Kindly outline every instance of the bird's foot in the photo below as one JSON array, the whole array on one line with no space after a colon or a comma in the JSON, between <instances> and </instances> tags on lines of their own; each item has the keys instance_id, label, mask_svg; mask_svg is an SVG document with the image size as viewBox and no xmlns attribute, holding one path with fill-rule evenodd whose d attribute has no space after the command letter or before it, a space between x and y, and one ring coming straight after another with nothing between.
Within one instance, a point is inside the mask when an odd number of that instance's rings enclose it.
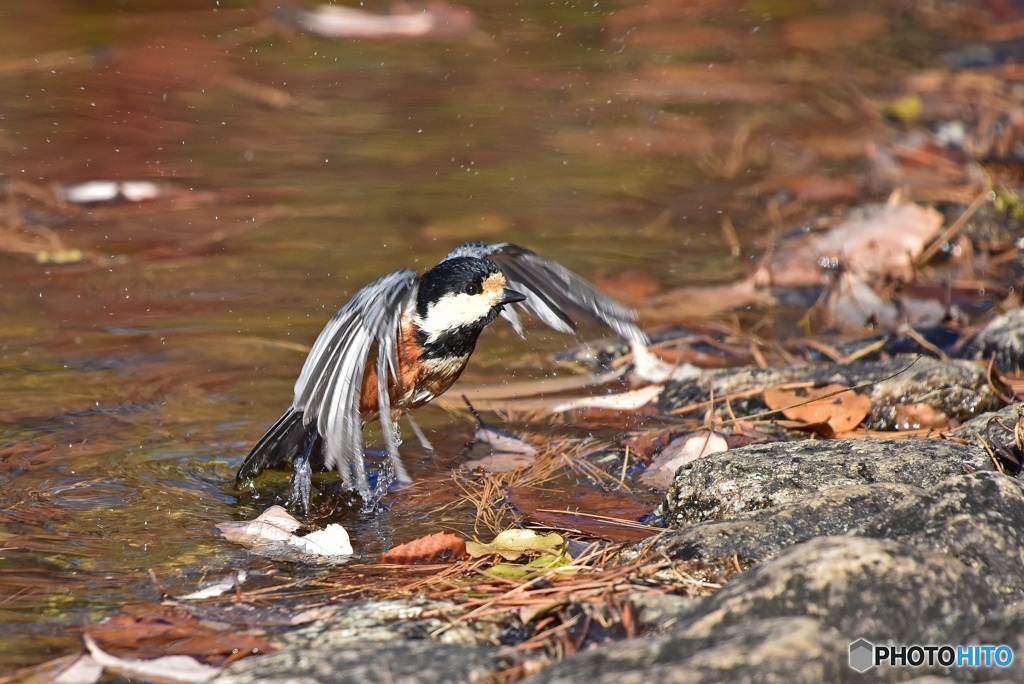
<instances>
[{"instance_id":1,"label":"bird's foot","mask_svg":"<svg viewBox=\"0 0 1024 684\"><path fill-rule=\"evenodd\" d=\"M310 467L308 459L297 459L293 465L294 469L291 478L291 490L289 500L289 507L300 505L304 516L309 514L310 495L312 486L312 468Z\"/></svg>"}]
</instances>

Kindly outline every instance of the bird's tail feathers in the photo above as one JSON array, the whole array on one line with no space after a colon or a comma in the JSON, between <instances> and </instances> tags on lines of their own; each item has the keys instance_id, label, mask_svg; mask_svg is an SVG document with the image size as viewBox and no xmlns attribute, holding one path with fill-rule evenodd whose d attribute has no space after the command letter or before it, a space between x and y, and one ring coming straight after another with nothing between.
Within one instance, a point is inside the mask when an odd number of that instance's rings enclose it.
<instances>
[{"instance_id":1,"label":"bird's tail feathers","mask_svg":"<svg viewBox=\"0 0 1024 684\"><path fill-rule=\"evenodd\" d=\"M305 447L310 434L315 428L314 424L303 425L303 411L289 408L256 444L245 458L236 476L236 483L241 484L259 475L264 469L278 467L292 462L301 447Z\"/></svg>"}]
</instances>

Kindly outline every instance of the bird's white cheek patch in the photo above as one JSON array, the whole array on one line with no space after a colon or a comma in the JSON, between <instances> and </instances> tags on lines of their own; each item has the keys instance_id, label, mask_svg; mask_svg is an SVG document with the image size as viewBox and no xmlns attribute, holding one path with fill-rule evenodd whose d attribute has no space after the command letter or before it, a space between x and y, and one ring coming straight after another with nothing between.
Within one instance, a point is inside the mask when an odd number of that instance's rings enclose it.
<instances>
[{"instance_id":1,"label":"bird's white cheek patch","mask_svg":"<svg viewBox=\"0 0 1024 684\"><path fill-rule=\"evenodd\" d=\"M461 327L475 324L488 316L492 305L489 297L483 294L477 295L470 295L463 293L445 295L429 309L426 316L418 322L420 329L427 335L429 343L435 341L442 335L447 332Z\"/></svg>"}]
</instances>

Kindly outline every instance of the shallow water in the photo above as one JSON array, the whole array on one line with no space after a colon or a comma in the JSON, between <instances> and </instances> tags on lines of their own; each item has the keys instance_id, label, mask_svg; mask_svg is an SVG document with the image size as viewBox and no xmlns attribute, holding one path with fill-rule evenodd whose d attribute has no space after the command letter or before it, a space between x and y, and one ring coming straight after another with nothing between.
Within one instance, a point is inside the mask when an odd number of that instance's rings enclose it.
<instances>
[{"instance_id":1,"label":"shallow water","mask_svg":"<svg viewBox=\"0 0 1024 684\"><path fill-rule=\"evenodd\" d=\"M0 6L0 177L12 183L3 242L26 235L31 245L0 256L0 669L20 667L80 648L75 628L128 602L159 598L149 570L168 588L184 588L229 569L266 564L218 537L215 523L256 514L263 502L248 499L240 506L229 483L244 453L286 406L304 352L328 317L356 288L384 272L409 265L423 269L463 239L514 240L595 279L633 271L663 287L730 280L745 272L719 229L727 214L745 243L755 240L764 204L749 190L756 181L792 173L839 173L857 161L857 137L865 126L854 105L857 88L881 90L896 71L927 62L942 43L908 18L891 19L885 31L822 54L793 48L788 21L843 12L846 3L616 3L617 19L603 3L467 3L479 16L477 33L445 42L326 41L271 22L260 2L164 1L105 3L39 0ZM486 334L464 382L491 383L558 372L545 354L575 342L537 331L523 344L501 323ZM472 435L473 423L427 407L418 416L443 457L431 462L413 441L403 449L412 472L446 497L445 476ZM381 516L348 520L359 553L368 556L439 527L424 504L403 506L401 493ZM52 186L108 178L159 182L168 195L152 202L66 206L52 200ZM66 266L36 263L38 250L80 249L86 259ZM738 129L757 131L729 170ZM863 7L884 16L887 2ZM472 523L447 519L445 529Z\"/></svg>"}]
</instances>

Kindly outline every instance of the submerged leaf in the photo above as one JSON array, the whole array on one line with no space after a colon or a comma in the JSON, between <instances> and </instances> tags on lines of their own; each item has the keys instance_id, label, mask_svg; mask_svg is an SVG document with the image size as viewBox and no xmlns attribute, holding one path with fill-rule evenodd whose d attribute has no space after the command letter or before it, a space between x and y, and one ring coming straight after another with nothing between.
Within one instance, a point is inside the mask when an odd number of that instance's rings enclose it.
<instances>
[{"instance_id":1,"label":"submerged leaf","mask_svg":"<svg viewBox=\"0 0 1024 684\"><path fill-rule=\"evenodd\" d=\"M272 551L279 554L291 547L296 548L303 553L315 556L348 556L354 553L348 533L341 525L331 524L322 530L312 532L304 536L292 534L302 525L282 507L274 505L270 507L254 520L247 522L221 522L217 526L225 538L257 550Z\"/></svg>"}]
</instances>

